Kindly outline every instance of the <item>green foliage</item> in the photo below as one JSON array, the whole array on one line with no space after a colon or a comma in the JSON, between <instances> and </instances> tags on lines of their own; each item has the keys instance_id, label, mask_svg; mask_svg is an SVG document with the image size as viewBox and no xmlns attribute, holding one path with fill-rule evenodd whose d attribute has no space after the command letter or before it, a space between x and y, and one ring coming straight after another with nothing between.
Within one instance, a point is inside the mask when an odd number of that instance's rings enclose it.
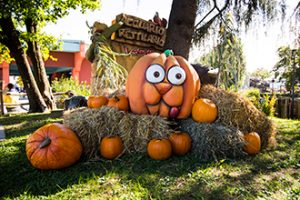
<instances>
[{"instance_id":1,"label":"green foliage","mask_svg":"<svg viewBox=\"0 0 300 200\"><path fill-rule=\"evenodd\" d=\"M31 133L46 123L61 122L62 118L52 118L50 114L24 114L7 117L0 117L0 124L4 125L7 137L5 141L0 141L0 164L1 168L0 179L0 195L2 199L298 199L300 186L299 179L299 168L300 144L299 137L300 121L273 118L278 126L278 147L272 150L265 150L255 156L250 156L241 160L224 160L206 163L191 154L179 157L174 156L165 161L159 161L151 160L148 156L140 154L132 155L124 155L118 159L112 161L103 159L87 162L82 159L77 164L61 170L38 170L32 167L27 159L25 149L26 140Z\"/></svg>"},{"instance_id":2,"label":"green foliage","mask_svg":"<svg viewBox=\"0 0 300 200\"><path fill-rule=\"evenodd\" d=\"M40 28L39 26L37 32L33 33L23 32L20 34L20 39L23 44L24 50L27 51L27 41L34 41L38 43L39 43L41 50L40 48L43 58L45 61L49 59L56 61L57 59L50 55L50 51L57 50L61 49L64 42L57 40L60 39L52 35L46 33L41 30L41 26Z\"/></svg>"},{"instance_id":3,"label":"green foliage","mask_svg":"<svg viewBox=\"0 0 300 200\"><path fill-rule=\"evenodd\" d=\"M261 106L262 111L268 116L274 116L275 112L275 111L276 96L272 95L271 99L270 97L267 93L265 96L264 94L263 101Z\"/></svg>"},{"instance_id":4,"label":"green foliage","mask_svg":"<svg viewBox=\"0 0 300 200\"><path fill-rule=\"evenodd\" d=\"M57 42L57 38L43 32L42 29L49 21L54 23L59 19L69 14L69 11L80 7L82 12L84 13L88 10L94 10L100 7L100 0L83 0L79 1L75 0L4 0L0 2L0 8L7 12L0 12L0 17L12 18L19 34L19 38L23 44L23 48L25 51L27 46L26 41L34 41L38 42L44 59L47 60L49 57L49 50L56 50L60 48L61 44ZM23 31L27 20L32 20L33 25L35 26L35 30L31 33L27 31ZM52 59L56 58L50 57ZM1 34L0 37L1 40Z\"/></svg>"},{"instance_id":5,"label":"green foliage","mask_svg":"<svg viewBox=\"0 0 300 200\"><path fill-rule=\"evenodd\" d=\"M3 6L6 10L6 12L1 12L0 17L10 15L11 12L15 19L20 22L25 22L26 18L30 18L34 20L34 21L38 23L49 22L56 22L56 20L61 18L69 14L69 10L74 9L80 7L83 13L90 9L93 10L99 8L100 4L100 0L79 0L81 1L75 0L3 0L4 5Z\"/></svg>"},{"instance_id":6,"label":"green foliage","mask_svg":"<svg viewBox=\"0 0 300 200\"><path fill-rule=\"evenodd\" d=\"M19 77L17 78L16 82L20 88L24 88L23 80L22 80L21 76L17 76Z\"/></svg>"},{"instance_id":7,"label":"green foliage","mask_svg":"<svg viewBox=\"0 0 300 200\"><path fill-rule=\"evenodd\" d=\"M89 85L88 85L84 82L80 83L72 78L73 77L69 78L63 77L58 80L57 79L52 82L52 87L55 92L66 92L70 90L74 92L75 92L76 95L89 96L90 96L90 90Z\"/></svg>"},{"instance_id":8,"label":"green foliage","mask_svg":"<svg viewBox=\"0 0 300 200\"><path fill-rule=\"evenodd\" d=\"M66 92L71 91L77 95L85 96L86 97L90 96L90 86L88 85L84 82L80 83L71 77L69 78L63 77L58 80L57 79L53 81L52 82L52 88L54 92L61 93L66 93L64 94L56 96L55 100L57 108L64 108L64 101L68 98L70 98L67 96Z\"/></svg>"},{"instance_id":9,"label":"green foliage","mask_svg":"<svg viewBox=\"0 0 300 200\"><path fill-rule=\"evenodd\" d=\"M292 76L294 75L295 80L296 82L300 82L300 48L294 50L294 60L292 57L292 49L288 46L283 46L278 49L278 55L280 60L277 62L273 69L275 73L275 77L277 77L280 79L285 79L286 81L286 87L289 91L292 87ZM293 68L294 65L294 70Z\"/></svg>"},{"instance_id":10,"label":"green foliage","mask_svg":"<svg viewBox=\"0 0 300 200\"><path fill-rule=\"evenodd\" d=\"M285 19L287 5L285 0L250 0L246 1L238 0L233 1L231 0L218 1L214 0L197 0L198 8L196 22L195 31L193 39L194 43L199 44L204 43L207 41L211 42L212 39L216 39L216 32L217 28L222 21L227 20L223 18L229 13L233 13L232 19L234 24L237 24L237 28L239 32L247 30L251 24L258 26L259 24L266 26L271 23L277 22ZM298 12L300 10L298 7Z\"/></svg>"},{"instance_id":11,"label":"green foliage","mask_svg":"<svg viewBox=\"0 0 300 200\"><path fill-rule=\"evenodd\" d=\"M96 55L95 55L97 62L97 76L93 86L94 88L95 86L94 91L103 91L108 88L109 88L114 91L117 90L122 90L122 87L125 85L128 74L127 70L122 66L118 63L116 61L116 57L117 53L115 53L105 41L102 42L100 42L96 43L96 51L95 49Z\"/></svg>"},{"instance_id":12,"label":"green foliage","mask_svg":"<svg viewBox=\"0 0 300 200\"><path fill-rule=\"evenodd\" d=\"M220 26L219 35L218 45L210 52L199 59L200 63L211 66L215 68L219 68L218 80L218 86L227 89L233 89L236 91L241 87L245 73L245 59L243 51L243 46L240 39L235 31L231 15L228 15L225 22L222 22Z\"/></svg>"},{"instance_id":13,"label":"green foliage","mask_svg":"<svg viewBox=\"0 0 300 200\"><path fill-rule=\"evenodd\" d=\"M271 75L270 73L267 69L259 68L257 69L253 72L251 74L252 77L258 78L262 80L263 80L270 77Z\"/></svg>"},{"instance_id":14,"label":"green foliage","mask_svg":"<svg viewBox=\"0 0 300 200\"><path fill-rule=\"evenodd\" d=\"M13 58L11 58L9 49L7 47L0 43L0 64L4 62L11 63L9 62L13 61Z\"/></svg>"},{"instance_id":15,"label":"green foliage","mask_svg":"<svg viewBox=\"0 0 300 200\"><path fill-rule=\"evenodd\" d=\"M242 94L252 102L255 106L257 108L260 110L261 109L261 105L260 100L261 99L260 94L260 90L256 88L252 88L245 90Z\"/></svg>"},{"instance_id":16,"label":"green foliage","mask_svg":"<svg viewBox=\"0 0 300 200\"><path fill-rule=\"evenodd\" d=\"M247 98L253 103L255 107L263 112L268 116L274 116L275 112L276 96L273 94L271 98L269 94L266 94L261 97L261 94L259 89L255 88L251 88L246 90L242 93L243 96Z\"/></svg>"}]
</instances>

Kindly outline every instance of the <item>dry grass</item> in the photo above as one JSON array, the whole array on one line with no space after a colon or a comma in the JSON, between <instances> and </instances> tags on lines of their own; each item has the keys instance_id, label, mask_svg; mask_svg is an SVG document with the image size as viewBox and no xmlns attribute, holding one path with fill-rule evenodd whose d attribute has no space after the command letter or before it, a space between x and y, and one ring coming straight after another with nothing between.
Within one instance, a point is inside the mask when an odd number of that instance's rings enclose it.
<instances>
[{"instance_id":1,"label":"dry grass","mask_svg":"<svg viewBox=\"0 0 300 200\"><path fill-rule=\"evenodd\" d=\"M241 157L247 155L242 149L245 143L243 138L243 134L237 129L233 127L227 126L222 125L224 124L218 123L211 123L213 124L205 123L200 123L196 122L189 118L180 122L180 127L182 131L189 133L192 139L192 153L196 154L201 160L216 160L224 158L236 158Z\"/></svg>"},{"instance_id":2,"label":"dry grass","mask_svg":"<svg viewBox=\"0 0 300 200\"><path fill-rule=\"evenodd\" d=\"M262 142L262 147L265 147L269 145L275 145L276 142L275 137L276 135L275 126L273 122L265 116L265 114L260 111L248 100L244 98L236 93L232 93L215 87L211 85L206 85L201 88L199 96L202 98L207 98L213 101L217 105L218 109L218 117L217 121L229 126L235 127L244 133L255 131L260 135Z\"/></svg>"},{"instance_id":3,"label":"dry grass","mask_svg":"<svg viewBox=\"0 0 300 200\"><path fill-rule=\"evenodd\" d=\"M216 103L218 110L218 117L216 122L211 124L199 123L195 122L191 119L183 120L178 122L182 130L189 133L193 140L193 145L192 150L201 160L207 160L218 159L228 157L240 157L246 154L241 150L244 145L243 133L255 131L260 135L263 148L270 144L270 140L275 141L275 131L274 124L248 100L235 93L231 93L214 87L209 85L206 85L201 88L200 97L209 99ZM144 115L137 115L112 108L107 107L103 107L99 109L80 108L64 114L64 123L77 133L84 147L84 153L88 159L98 158L98 147L101 140L104 136L119 135L122 139L127 153L140 152L146 152L148 142L153 138L166 138L173 132L172 128L176 128L172 123L158 116ZM125 91L119 90L114 95L122 93Z\"/></svg>"},{"instance_id":4,"label":"dry grass","mask_svg":"<svg viewBox=\"0 0 300 200\"><path fill-rule=\"evenodd\" d=\"M97 158L98 156L98 147L101 140L104 136L118 135L122 138L125 148L125 152L129 153L136 152L146 152L148 142L153 138L167 138L173 131L169 128L170 122L158 116L144 115L137 115L117 110L117 109L104 106L103 108L97 109L80 108L64 114L64 123L77 133L84 147L84 153L88 159Z\"/></svg>"}]
</instances>

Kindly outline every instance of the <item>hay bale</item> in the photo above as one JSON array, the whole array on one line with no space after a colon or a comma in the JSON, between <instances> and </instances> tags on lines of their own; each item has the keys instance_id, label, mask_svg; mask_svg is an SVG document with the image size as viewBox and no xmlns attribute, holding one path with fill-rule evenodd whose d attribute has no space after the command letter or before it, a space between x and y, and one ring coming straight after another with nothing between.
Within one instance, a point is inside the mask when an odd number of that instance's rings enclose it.
<instances>
[{"instance_id":1,"label":"hay bale","mask_svg":"<svg viewBox=\"0 0 300 200\"><path fill-rule=\"evenodd\" d=\"M213 101L217 105L218 109L218 118L216 122L220 122L226 125L235 127L244 133L255 131L260 135L262 142L262 146L263 148L269 145L275 145L276 141L275 138L276 134L275 125L265 114L260 111L254 106L252 102L236 93L226 91L222 89L215 87L211 85L206 85L201 88L199 96L202 98L207 98Z\"/></svg>"},{"instance_id":2,"label":"hay bale","mask_svg":"<svg viewBox=\"0 0 300 200\"><path fill-rule=\"evenodd\" d=\"M77 133L84 147L84 154L88 159L97 158L98 156L98 147L101 140L104 136L114 135L118 135L122 138L125 148L125 152L129 153L136 152L146 152L148 141L154 138L167 138L173 131L169 126L170 122L158 116L144 115L137 115L130 113L117 110L117 109L104 106L99 109L95 109L81 108L65 113L64 118L64 123Z\"/></svg>"},{"instance_id":3,"label":"hay bale","mask_svg":"<svg viewBox=\"0 0 300 200\"><path fill-rule=\"evenodd\" d=\"M185 132L189 133L192 139L192 153L196 154L201 160L216 160L226 158L238 158L247 155L242 149L245 143L243 138L243 134L237 129L233 127L227 126L220 123L211 123L213 124L205 123L199 123L194 121L190 118L179 122L181 130Z\"/></svg>"}]
</instances>

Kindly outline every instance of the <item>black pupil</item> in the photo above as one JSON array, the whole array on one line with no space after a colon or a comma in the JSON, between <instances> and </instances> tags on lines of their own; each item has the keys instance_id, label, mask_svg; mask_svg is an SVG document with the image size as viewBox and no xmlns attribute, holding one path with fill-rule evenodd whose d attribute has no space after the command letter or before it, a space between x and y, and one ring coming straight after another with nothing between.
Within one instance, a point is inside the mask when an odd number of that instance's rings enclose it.
<instances>
[{"instance_id":1,"label":"black pupil","mask_svg":"<svg viewBox=\"0 0 300 200\"><path fill-rule=\"evenodd\" d=\"M160 76L160 73L157 71L154 72L154 77L157 78Z\"/></svg>"},{"instance_id":2,"label":"black pupil","mask_svg":"<svg viewBox=\"0 0 300 200\"><path fill-rule=\"evenodd\" d=\"M176 76L177 79L181 79L182 75L179 73L177 73Z\"/></svg>"}]
</instances>

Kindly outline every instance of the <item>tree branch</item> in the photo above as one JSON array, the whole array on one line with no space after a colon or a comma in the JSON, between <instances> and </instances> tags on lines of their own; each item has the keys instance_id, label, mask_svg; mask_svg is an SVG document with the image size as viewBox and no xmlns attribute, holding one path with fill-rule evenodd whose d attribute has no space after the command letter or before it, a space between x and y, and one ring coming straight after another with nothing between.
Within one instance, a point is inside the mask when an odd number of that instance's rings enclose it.
<instances>
[{"instance_id":1,"label":"tree branch","mask_svg":"<svg viewBox=\"0 0 300 200\"><path fill-rule=\"evenodd\" d=\"M300 1L299 1L296 7L295 7L293 12L291 16L292 16L298 13L300 14Z\"/></svg>"},{"instance_id":2,"label":"tree branch","mask_svg":"<svg viewBox=\"0 0 300 200\"><path fill-rule=\"evenodd\" d=\"M4 44L5 46L5 40L3 38L4 33L1 31L0 30L0 35L1 35L0 39L0 43Z\"/></svg>"},{"instance_id":3,"label":"tree branch","mask_svg":"<svg viewBox=\"0 0 300 200\"><path fill-rule=\"evenodd\" d=\"M198 22L195 26L196 29L206 18L207 17L211 14L216 7L214 6L204 17L199 21L201 22Z\"/></svg>"},{"instance_id":4,"label":"tree branch","mask_svg":"<svg viewBox=\"0 0 300 200\"><path fill-rule=\"evenodd\" d=\"M4 38L7 37L6 33L4 33L4 31L0 31L0 35L1 35L0 39L0 43L1 43L6 46L8 46L9 42L7 39ZM3 30L3 24L2 23L4 19L0 19L0 28Z\"/></svg>"},{"instance_id":5,"label":"tree branch","mask_svg":"<svg viewBox=\"0 0 300 200\"><path fill-rule=\"evenodd\" d=\"M219 7L218 8L217 4L216 0L213 0L214 4L214 8L212 9L217 9L218 11L218 13L214 16L207 22L205 24L198 28L196 27L200 24L199 23L195 26L196 30L195 29L196 34L200 34L200 37L198 36L200 38L202 37L211 25L216 19L217 18L220 16L222 16L222 14L227 7L229 6L230 0L226 0L226 1L223 7L220 10ZM224 20L223 17L222 20ZM201 20L202 22L204 21L202 20ZM206 15L205 17L207 17Z\"/></svg>"},{"instance_id":6,"label":"tree branch","mask_svg":"<svg viewBox=\"0 0 300 200\"><path fill-rule=\"evenodd\" d=\"M221 20L225 21L223 17L223 12L227 7L229 4L229 0L227 0L227 3L226 1L224 7L220 10L216 2L216 0L213 0L216 6L216 8L220 14L219 17L220 15Z\"/></svg>"},{"instance_id":7,"label":"tree branch","mask_svg":"<svg viewBox=\"0 0 300 200\"><path fill-rule=\"evenodd\" d=\"M218 11L218 12L215 16L204 25L202 26L206 26L206 24L211 24L212 19L214 20L215 19L219 16L222 16L223 11L227 8L230 2L228 1L230 0L226 0L226 1L223 7L222 8L222 9L219 8L217 4L217 1L215 0L213 0L214 5L212 9L199 21L201 22L198 22L195 26L196 30L197 28L216 8ZM201 28L200 26L199 30Z\"/></svg>"}]
</instances>

